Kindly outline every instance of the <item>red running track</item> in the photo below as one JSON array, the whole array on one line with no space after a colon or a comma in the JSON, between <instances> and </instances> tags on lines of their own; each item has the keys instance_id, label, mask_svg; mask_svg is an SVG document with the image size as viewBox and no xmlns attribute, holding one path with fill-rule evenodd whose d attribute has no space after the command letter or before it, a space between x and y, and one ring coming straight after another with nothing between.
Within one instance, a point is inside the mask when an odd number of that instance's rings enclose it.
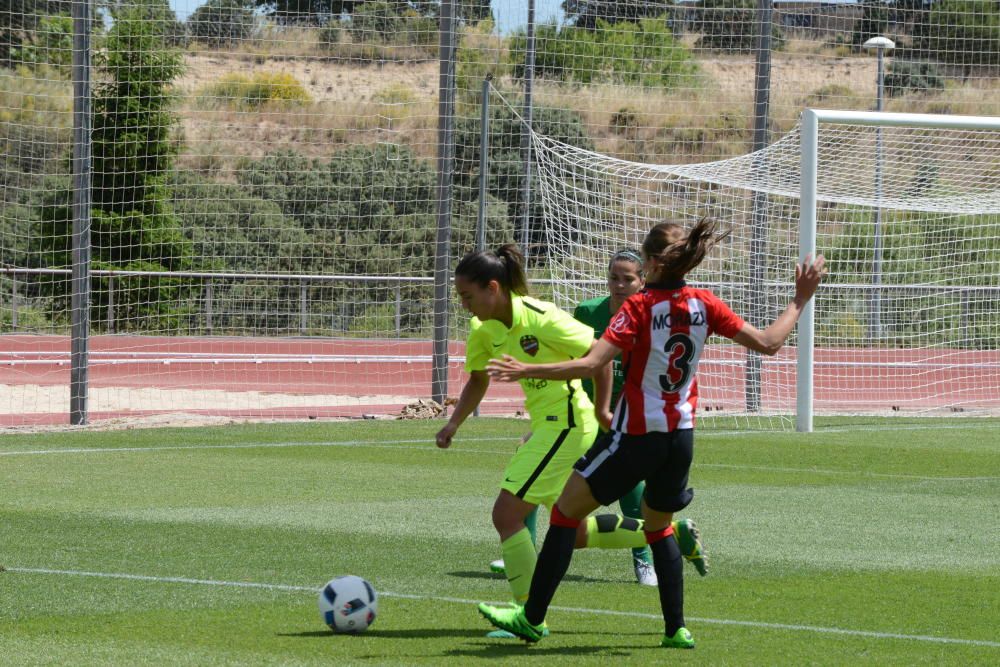
<instances>
[{"instance_id":1,"label":"red running track","mask_svg":"<svg viewBox=\"0 0 1000 667\"><path fill-rule=\"evenodd\" d=\"M147 388L280 394L353 397L349 404L242 408L204 407L183 412L220 416L292 419L396 414L408 401L429 396L431 383L431 345L430 341L281 338L221 338L126 336L97 336L91 339L89 380L92 388ZM1000 409L1000 351L817 349L816 353L814 406L817 413L867 413L903 410ZM70 342L67 336L0 335L0 385L65 386L70 382ZM700 408L727 413L742 413L745 403L745 354L739 347L719 345L708 348L699 368ZM795 405L795 350L787 348L774 358L765 358L762 371L762 405L765 412L792 413ZM0 405L0 425L67 423L66 411L37 413L31 405ZM484 413L511 413L524 407L518 386L493 383L481 408ZM464 343L452 342L449 346L448 394L458 396L465 378L462 370ZM92 413L92 419L174 412L178 409L165 404L162 409L129 409Z\"/></svg>"}]
</instances>

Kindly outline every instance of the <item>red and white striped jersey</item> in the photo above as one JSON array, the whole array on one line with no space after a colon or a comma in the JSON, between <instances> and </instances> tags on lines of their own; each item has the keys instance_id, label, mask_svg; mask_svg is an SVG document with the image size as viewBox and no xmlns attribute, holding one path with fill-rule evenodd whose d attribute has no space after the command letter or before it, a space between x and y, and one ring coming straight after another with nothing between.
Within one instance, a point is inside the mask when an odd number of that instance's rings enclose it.
<instances>
[{"instance_id":1,"label":"red and white striped jersey","mask_svg":"<svg viewBox=\"0 0 1000 667\"><path fill-rule=\"evenodd\" d=\"M628 298L606 329L603 338L623 351L623 365L625 369L625 384L612 421L612 429L635 435L656 431L664 432L693 428L697 396L697 366L708 337L715 333L731 339L744 327L744 320L709 290L691 287L680 281L672 284L650 284L643 290Z\"/></svg>"}]
</instances>

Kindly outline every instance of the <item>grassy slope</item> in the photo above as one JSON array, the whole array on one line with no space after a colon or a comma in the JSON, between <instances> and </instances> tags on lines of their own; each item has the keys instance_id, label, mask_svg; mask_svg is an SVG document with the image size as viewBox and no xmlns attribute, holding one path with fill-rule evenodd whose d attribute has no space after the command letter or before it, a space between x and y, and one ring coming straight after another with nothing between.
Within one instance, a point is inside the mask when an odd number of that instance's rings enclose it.
<instances>
[{"instance_id":1,"label":"grassy slope","mask_svg":"<svg viewBox=\"0 0 1000 667\"><path fill-rule=\"evenodd\" d=\"M496 480L525 422L485 419L469 422L452 451L437 451L430 441L438 422L374 422L7 436L0 440L0 562L13 570L0 575L0 664L139 664L317 664L331 661L370 664L457 664L494 659L641 664L666 657L654 648L660 628L655 591L634 586L625 552L579 552L550 617L554 636L533 648L487 640L471 600L505 600L506 584L483 571L498 549L488 518ZM701 524L713 557L711 576L702 580L687 568L687 613L700 645L695 653L671 654L670 660L707 664L989 663L1000 657L995 635L1000 603L1000 521L995 510L1000 492L996 421L934 422L812 434L702 434L692 481L698 492L690 513ZM12 568L40 568L261 583L313 589L338 573L365 575L384 593L376 626L363 637L333 637L320 625L313 592L30 573ZM131 448L139 451L15 454L20 451ZM978 640L988 645L934 643L909 636ZM624 612L625 616L585 613L584 608ZM855 631L906 635L899 638L858 635ZM763 627L764 623L821 628Z\"/></svg>"}]
</instances>

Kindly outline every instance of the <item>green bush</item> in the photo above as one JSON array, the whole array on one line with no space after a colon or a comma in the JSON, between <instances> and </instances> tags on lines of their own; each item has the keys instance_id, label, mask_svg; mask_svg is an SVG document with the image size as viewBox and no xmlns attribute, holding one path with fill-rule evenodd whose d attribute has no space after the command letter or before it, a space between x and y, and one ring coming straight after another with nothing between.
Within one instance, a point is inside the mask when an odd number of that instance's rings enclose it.
<instances>
[{"instance_id":1,"label":"green bush","mask_svg":"<svg viewBox=\"0 0 1000 667\"><path fill-rule=\"evenodd\" d=\"M511 230L520 228L524 210L521 191L525 180L521 147L522 122L506 104L499 103L491 106L489 133L489 173L487 193L506 205L508 224ZM456 120L456 147L455 180L457 196L471 202L478 198L479 177L480 135L481 124L479 118L463 117ZM571 145L592 150L594 145L587 135L580 117L572 111L541 106L536 106L533 112L533 127L536 132ZM537 193L536 185L529 222L531 243L540 242L543 225L543 209Z\"/></svg>"},{"instance_id":2,"label":"green bush","mask_svg":"<svg viewBox=\"0 0 1000 667\"><path fill-rule=\"evenodd\" d=\"M242 0L210 0L200 7L187 19L187 28L190 36L211 46L233 46L250 38L254 32L255 24L254 14Z\"/></svg>"},{"instance_id":3,"label":"green bush","mask_svg":"<svg viewBox=\"0 0 1000 667\"><path fill-rule=\"evenodd\" d=\"M600 19L595 30L567 26L559 27L551 24L539 26L536 31L535 75L539 77L586 84L603 82L664 88L668 89L683 86L698 69L688 50L674 38L664 18L642 20L636 23L629 22L609 23ZM511 44L510 62L516 78L523 78L527 37L521 32L514 35Z\"/></svg>"},{"instance_id":4,"label":"green bush","mask_svg":"<svg viewBox=\"0 0 1000 667\"><path fill-rule=\"evenodd\" d=\"M972 295L965 305L959 286L996 287L995 276L982 271L982 266L995 266L1000 260L1000 250L995 243L1000 227L995 216L930 214L899 211L884 211L882 223L883 313L882 321L888 344L906 348L914 344L950 346L963 343L982 346L995 346L996 333L1000 328L1000 315L983 305L993 302L989 297ZM835 213L836 218L850 221L825 253L831 275L837 275L839 283L870 284L874 260L874 237L871 209L841 210ZM865 299L854 293L840 294L838 307L846 311L860 308L862 313L867 306L857 304ZM938 293L907 291L905 284L950 286L956 289ZM861 337L855 344L864 345L868 342ZM969 307L976 313L964 313Z\"/></svg>"},{"instance_id":5,"label":"green bush","mask_svg":"<svg viewBox=\"0 0 1000 667\"><path fill-rule=\"evenodd\" d=\"M332 20L326 23L319 31L317 36L318 42L321 48L328 51L334 50L339 43L341 35L341 22Z\"/></svg>"},{"instance_id":6,"label":"green bush","mask_svg":"<svg viewBox=\"0 0 1000 667\"><path fill-rule=\"evenodd\" d=\"M933 90L942 90L945 86L944 80L939 71L937 66L929 62L914 62L895 59L891 63L885 76L884 84L887 96L891 98L901 96L909 92L921 92Z\"/></svg>"},{"instance_id":7,"label":"green bush","mask_svg":"<svg viewBox=\"0 0 1000 667\"><path fill-rule=\"evenodd\" d=\"M298 222L284 215L277 204L254 196L241 186L207 181L187 173L178 173L171 179L170 186L174 194L173 209L181 224L185 238L190 242L192 256L198 258L201 267L219 271L269 273L309 273L318 269L311 261L313 241Z\"/></svg>"},{"instance_id":8,"label":"green bush","mask_svg":"<svg viewBox=\"0 0 1000 667\"><path fill-rule=\"evenodd\" d=\"M384 43L392 41L401 26L401 17L397 14L395 5L382 0L376 0L364 3L354 9L349 24L349 31L355 41L370 43Z\"/></svg>"},{"instance_id":9,"label":"green bush","mask_svg":"<svg viewBox=\"0 0 1000 667\"><path fill-rule=\"evenodd\" d=\"M254 197L275 203L282 213L304 229L310 243L302 255L312 271L339 275L430 276L433 272L437 221L436 180L433 164L419 159L409 148L385 144L374 146L354 146L327 159L310 158L290 152L270 154L258 160L244 160L237 173L238 182ZM471 247L476 217L475 206L467 199L454 202L452 244L457 248ZM385 299L386 285L365 283L352 287L337 286L329 292L331 301L373 304ZM429 326L426 309L409 308L403 326L406 331L416 331ZM510 226L494 205L490 210L489 229L509 239ZM402 289L403 301L426 300L426 287L406 284ZM344 315L345 321L338 325L348 331L351 318L364 316L364 307Z\"/></svg>"}]
</instances>

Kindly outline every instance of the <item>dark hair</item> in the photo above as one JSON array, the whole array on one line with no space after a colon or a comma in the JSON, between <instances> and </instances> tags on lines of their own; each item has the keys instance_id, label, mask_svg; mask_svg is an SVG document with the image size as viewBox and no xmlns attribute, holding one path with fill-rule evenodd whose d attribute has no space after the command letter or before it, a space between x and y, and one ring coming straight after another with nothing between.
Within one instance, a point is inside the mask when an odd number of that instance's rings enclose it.
<instances>
[{"instance_id":1,"label":"dark hair","mask_svg":"<svg viewBox=\"0 0 1000 667\"><path fill-rule=\"evenodd\" d=\"M610 261L608 267L608 271L610 272L615 262L622 261L633 263L639 266L639 274L642 275L642 268L643 262L639 252L631 248L624 248L615 252Z\"/></svg>"},{"instance_id":2,"label":"dark hair","mask_svg":"<svg viewBox=\"0 0 1000 667\"><path fill-rule=\"evenodd\" d=\"M690 230L686 230L682 224L675 222L659 223L651 229L643 243L642 249L647 258L655 260L659 266L657 280L678 280L699 265L706 255L716 243L727 236L730 232L717 233L718 222L704 216Z\"/></svg>"},{"instance_id":3,"label":"dark hair","mask_svg":"<svg viewBox=\"0 0 1000 667\"><path fill-rule=\"evenodd\" d=\"M524 296L529 293L523 266L524 260L523 255L515 244L507 244L495 250L474 252L465 255L456 268L455 275L460 276L477 284L481 287L486 287L490 281L496 280L506 292Z\"/></svg>"}]
</instances>

